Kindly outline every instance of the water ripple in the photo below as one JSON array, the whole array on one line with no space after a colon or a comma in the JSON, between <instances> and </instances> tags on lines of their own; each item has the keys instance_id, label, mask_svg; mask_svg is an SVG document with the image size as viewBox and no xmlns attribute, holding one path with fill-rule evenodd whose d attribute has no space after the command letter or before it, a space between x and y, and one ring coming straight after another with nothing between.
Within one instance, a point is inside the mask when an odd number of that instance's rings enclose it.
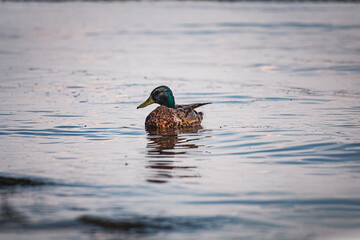
<instances>
[{"instance_id":1,"label":"water ripple","mask_svg":"<svg viewBox=\"0 0 360 240\"><path fill-rule=\"evenodd\" d=\"M90 138L94 140L98 138L104 139L108 139L115 135L142 135L146 134L141 130L142 129L129 127L111 128L89 128L77 126L56 126L55 128L43 129L35 129L25 128L13 129L9 128L0 130L0 135L12 135L41 136L51 136L55 137L70 136L76 136ZM78 130L71 130L76 129Z\"/></svg>"},{"instance_id":2,"label":"water ripple","mask_svg":"<svg viewBox=\"0 0 360 240\"><path fill-rule=\"evenodd\" d=\"M206 201L190 201L184 202L184 204L207 205L226 205L230 204L241 205L258 205L262 206L267 205L278 205L284 207L294 206L299 205L307 205L311 206L314 205L318 205L325 206L330 205L350 206L355 207L359 212L360 208L360 199L358 198L315 198L311 199L281 199L263 200L251 199L243 200L245 199L239 200L240 199L234 200Z\"/></svg>"}]
</instances>

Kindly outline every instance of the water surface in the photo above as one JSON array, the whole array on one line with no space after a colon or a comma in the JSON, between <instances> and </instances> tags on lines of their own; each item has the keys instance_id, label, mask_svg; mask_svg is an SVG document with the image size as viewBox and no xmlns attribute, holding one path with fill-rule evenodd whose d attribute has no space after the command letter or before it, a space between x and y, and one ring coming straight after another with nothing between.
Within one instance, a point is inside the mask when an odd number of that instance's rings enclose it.
<instances>
[{"instance_id":1,"label":"water surface","mask_svg":"<svg viewBox=\"0 0 360 240\"><path fill-rule=\"evenodd\" d=\"M332 3L245 3L185 2L101 2L23 3L5 2L0 5L0 205L0 237L8 239L302 239L355 239L360 236L360 54L360 5ZM200 110L206 115L201 128L171 131L145 131L144 119L155 105L142 109L136 109L157 85L168 85L173 90L177 103L213 102Z\"/></svg>"}]
</instances>

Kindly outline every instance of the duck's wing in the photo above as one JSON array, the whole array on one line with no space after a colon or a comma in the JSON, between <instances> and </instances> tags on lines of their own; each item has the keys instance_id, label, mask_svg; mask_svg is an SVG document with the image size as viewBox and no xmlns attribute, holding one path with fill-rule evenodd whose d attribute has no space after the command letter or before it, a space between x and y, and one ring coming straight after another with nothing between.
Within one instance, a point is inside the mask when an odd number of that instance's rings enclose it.
<instances>
[{"instance_id":1,"label":"duck's wing","mask_svg":"<svg viewBox=\"0 0 360 240\"><path fill-rule=\"evenodd\" d=\"M181 121L183 126L191 126L200 125L201 122L203 118L203 114L194 110L196 108L210 103L194 103L196 104L180 105L176 105L175 107L176 115L177 119L181 119L179 120Z\"/></svg>"}]
</instances>

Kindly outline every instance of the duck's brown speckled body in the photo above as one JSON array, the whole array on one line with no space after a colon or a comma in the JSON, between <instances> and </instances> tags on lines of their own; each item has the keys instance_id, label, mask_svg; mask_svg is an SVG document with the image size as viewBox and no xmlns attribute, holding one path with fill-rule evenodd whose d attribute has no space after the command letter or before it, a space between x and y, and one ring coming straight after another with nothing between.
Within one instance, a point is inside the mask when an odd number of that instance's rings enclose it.
<instances>
[{"instance_id":1,"label":"duck's brown speckled body","mask_svg":"<svg viewBox=\"0 0 360 240\"><path fill-rule=\"evenodd\" d=\"M172 128L187 127L191 127L200 126L201 122L203 118L203 113L195 111L194 108L207 104L206 102L202 104L178 105L175 106L175 108L169 108L165 106L159 106L148 115L146 119L145 124L146 128Z\"/></svg>"},{"instance_id":2,"label":"duck's brown speckled body","mask_svg":"<svg viewBox=\"0 0 360 240\"><path fill-rule=\"evenodd\" d=\"M175 100L170 89L165 86L161 86L154 89L151 94L149 98L142 104L137 107L140 108L144 107L153 103L158 103L161 105L151 112L146 118L145 125L147 129L178 128L195 127L200 126L201 122L203 118L203 113L195 111L195 108L205 105L210 103L199 103L184 105L175 105Z\"/></svg>"}]
</instances>

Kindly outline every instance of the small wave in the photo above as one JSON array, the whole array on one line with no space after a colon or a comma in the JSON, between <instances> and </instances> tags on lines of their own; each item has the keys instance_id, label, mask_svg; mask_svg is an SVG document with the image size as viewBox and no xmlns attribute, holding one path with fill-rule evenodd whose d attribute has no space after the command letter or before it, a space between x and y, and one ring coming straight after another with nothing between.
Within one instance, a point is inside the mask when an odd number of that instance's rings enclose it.
<instances>
[{"instance_id":1,"label":"small wave","mask_svg":"<svg viewBox=\"0 0 360 240\"><path fill-rule=\"evenodd\" d=\"M191 231L205 229L219 228L226 224L240 224L254 226L262 226L273 227L278 225L268 222L251 219L243 219L238 217L218 216L202 217L192 216L185 216L187 217L179 216L156 217L146 216L132 216L115 219L86 215L78 218L78 221L84 224L89 225L96 226L106 230L113 230L121 232L140 233L151 233L163 231Z\"/></svg>"},{"instance_id":2,"label":"small wave","mask_svg":"<svg viewBox=\"0 0 360 240\"><path fill-rule=\"evenodd\" d=\"M308 29L312 29L333 30L347 30L360 29L360 25L353 24L351 25L339 25L320 23L314 23L294 22L272 23L255 23L235 22L221 22L223 23L218 23L217 26L222 27L226 27L247 28L263 28L267 29L282 28Z\"/></svg>"},{"instance_id":3,"label":"small wave","mask_svg":"<svg viewBox=\"0 0 360 240\"><path fill-rule=\"evenodd\" d=\"M43 115L46 117L55 117L64 118L75 117L73 118L78 117L84 117L84 115L74 115L58 114L51 114L47 115Z\"/></svg>"}]
</instances>

